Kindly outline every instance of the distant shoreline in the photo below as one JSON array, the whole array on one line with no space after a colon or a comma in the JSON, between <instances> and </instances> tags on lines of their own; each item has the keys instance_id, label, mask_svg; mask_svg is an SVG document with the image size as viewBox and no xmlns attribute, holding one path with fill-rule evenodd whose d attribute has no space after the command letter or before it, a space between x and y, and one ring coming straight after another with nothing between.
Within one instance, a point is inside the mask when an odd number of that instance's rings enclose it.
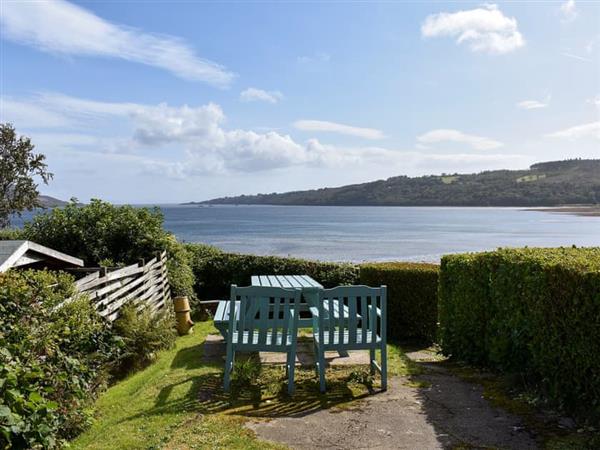
<instances>
[{"instance_id":1,"label":"distant shoreline","mask_svg":"<svg viewBox=\"0 0 600 450\"><path fill-rule=\"evenodd\" d=\"M538 211L574 215L588 217L600 217L600 205L575 205L571 206L550 207L528 208L523 210L530 211Z\"/></svg>"}]
</instances>

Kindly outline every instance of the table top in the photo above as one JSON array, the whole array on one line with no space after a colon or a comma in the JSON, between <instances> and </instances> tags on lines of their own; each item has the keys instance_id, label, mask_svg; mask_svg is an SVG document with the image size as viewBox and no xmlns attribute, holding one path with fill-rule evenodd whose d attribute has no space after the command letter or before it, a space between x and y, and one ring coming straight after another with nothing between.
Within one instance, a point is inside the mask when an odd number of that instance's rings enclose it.
<instances>
[{"instance_id":1,"label":"table top","mask_svg":"<svg viewBox=\"0 0 600 450\"><path fill-rule=\"evenodd\" d=\"M261 275L259 276L251 276L251 282L252 286L259 286L276 287L291 288L314 289L323 289L323 286L308 275Z\"/></svg>"}]
</instances>

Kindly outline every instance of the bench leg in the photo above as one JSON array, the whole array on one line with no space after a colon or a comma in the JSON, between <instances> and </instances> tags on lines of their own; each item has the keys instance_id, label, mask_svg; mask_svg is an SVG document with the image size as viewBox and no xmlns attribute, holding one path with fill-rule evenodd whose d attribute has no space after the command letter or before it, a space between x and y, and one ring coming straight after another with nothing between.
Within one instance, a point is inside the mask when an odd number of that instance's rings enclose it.
<instances>
[{"instance_id":1,"label":"bench leg","mask_svg":"<svg viewBox=\"0 0 600 450\"><path fill-rule=\"evenodd\" d=\"M370 372L371 375L375 374L376 369L375 368L376 357L376 353L375 349L370 349L369 352Z\"/></svg>"},{"instance_id":2,"label":"bench leg","mask_svg":"<svg viewBox=\"0 0 600 450\"><path fill-rule=\"evenodd\" d=\"M235 351L231 343L228 343L227 348L227 352L225 365L224 370L224 391L229 393L230 388L230 384L231 374L233 370L234 361L235 357Z\"/></svg>"},{"instance_id":3,"label":"bench leg","mask_svg":"<svg viewBox=\"0 0 600 450\"><path fill-rule=\"evenodd\" d=\"M387 391L387 347L385 343L382 345L381 352L381 387L383 391Z\"/></svg>"},{"instance_id":4,"label":"bench leg","mask_svg":"<svg viewBox=\"0 0 600 450\"><path fill-rule=\"evenodd\" d=\"M288 394L293 395L295 388L294 384L295 366L295 348L289 351L287 360L288 384Z\"/></svg>"},{"instance_id":5,"label":"bench leg","mask_svg":"<svg viewBox=\"0 0 600 450\"><path fill-rule=\"evenodd\" d=\"M325 372L326 368L325 365L324 350L315 345L315 355L317 358L316 364L317 366L317 370L319 377L320 392L325 394L326 390L326 385Z\"/></svg>"}]
</instances>

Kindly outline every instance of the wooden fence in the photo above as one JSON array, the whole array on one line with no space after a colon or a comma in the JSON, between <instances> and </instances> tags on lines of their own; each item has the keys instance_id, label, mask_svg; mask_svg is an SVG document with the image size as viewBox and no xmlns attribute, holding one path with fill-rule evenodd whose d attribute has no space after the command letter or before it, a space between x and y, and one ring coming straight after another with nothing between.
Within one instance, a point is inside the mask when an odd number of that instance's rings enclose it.
<instances>
[{"instance_id":1,"label":"wooden fence","mask_svg":"<svg viewBox=\"0 0 600 450\"><path fill-rule=\"evenodd\" d=\"M166 306L170 297L170 290L168 280L166 251L156 253L156 257L148 261L141 260L136 264L114 270L106 268L100 268L78 280L75 283L78 293L88 295L91 301L97 309L100 315L112 322L118 317L119 311L128 301L135 301L139 308L149 308L151 312L155 312Z\"/></svg>"}]
</instances>

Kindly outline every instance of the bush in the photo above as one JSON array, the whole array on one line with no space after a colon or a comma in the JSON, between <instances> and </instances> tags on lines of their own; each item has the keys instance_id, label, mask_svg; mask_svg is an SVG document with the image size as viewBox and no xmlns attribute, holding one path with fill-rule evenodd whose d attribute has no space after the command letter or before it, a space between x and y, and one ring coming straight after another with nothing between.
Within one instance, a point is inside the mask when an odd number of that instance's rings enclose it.
<instances>
[{"instance_id":1,"label":"bush","mask_svg":"<svg viewBox=\"0 0 600 450\"><path fill-rule=\"evenodd\" d=\"M221 252L213 247L196 244L186 244L189 252L192 256L192 267L196 280L196 291L199 297L206 299L225 298L229 296L230 285L248 286L252 275L281 274L299 274L308 275L327 287L348 284L355 284L358 279L358 271L356 266L343 263L332 263L291 258L237 254Z\"/></svg>"},{"instance_id":2,"label":"bush","mask_svg":"<svg viewBox=\"0 0 600 450\"><path fill-rule=\"evenodd\" d=\"M55 306L73 293L72 277L65 274L55 274L44 271L25 271L21 272L10 272L0 275L0 447L8 448L60 447L63 441L73 436L86 426L90 418L89 406L106 381L103 368L115 355L118 348L106 324L86 299L81 298L59 309Z\"/></svg>"},{"instance_id":3,"label":"bush","mask_svg":"<svg viewBox=\"0 0 600 450\"><path fill-rule=\"evenodd\" d=\"M437 306L437 297L439 266L434 264L390 262L364 264L360 265L360 283L370 286L386 285L388 289L388 338L393 339L415 339L432 343L436 336L438 315Z\"/></svg>"},{"instance_id":4,"label":"bush","mask_svg":"<svg viewBox=\"0 0 600 450\"><path fill-rule=\"evenodd\" d=\"M124 349L119 359L113 367L113 375L120 377L141 369L152 363L156 357L158 351L174 347L176 336L173 315L168 311L159 315L152 315L146 308L139 312L132 302L122 308L118 318L113 325L113 330L123 341Z\"/></svg>"},{"instance_id":5,"label":"bush","mask_svg":"<svg viewBox=\"0 0 600 450\"><path fill-rule=\"evenodd\" d=\"M517 249L475 254L445 256L442 260L440 283L440 322L441 344L444 352L456 358L509 373L520 375L529 382L535 383L547 397L571 413L580 414L596 419L600 418L600 296L600 248L581 249L562 248L558 249Z\"/></svg>"},{"instance_id":6,"label":"bush","mask_svg":"<svg viewBox=\"0 0 600 450\"><path fill-rule=\"evenodd\" d=\"M56 208L46 213L35 216L31 222L25 224L22 232L23 238L83 259L87 266L94 266L109 261L116 265L126 265L136 263L142 258L151 259L157 251L167 250L169 259L168 263L169 279L173 295L187 295L194 302L194 275L189 265L189 256L183 245L163 229L163 216L158 208L138 208L130 206L116 206L109 203L94 199L88 205L82 206L72 202L63 208Z\"/></svg>"},{"instance_id":7,"label":"bush","mask_svg":"<svg viewBox=\"0 0 600 450\"><path fill-rule=\"evenodd\" d=\"M18 229L8 228L4 228L6 229L0 229L0 241L7 240L19 240L23 239L22 235L22 231Z\"/></svg>"}]
</instances>

